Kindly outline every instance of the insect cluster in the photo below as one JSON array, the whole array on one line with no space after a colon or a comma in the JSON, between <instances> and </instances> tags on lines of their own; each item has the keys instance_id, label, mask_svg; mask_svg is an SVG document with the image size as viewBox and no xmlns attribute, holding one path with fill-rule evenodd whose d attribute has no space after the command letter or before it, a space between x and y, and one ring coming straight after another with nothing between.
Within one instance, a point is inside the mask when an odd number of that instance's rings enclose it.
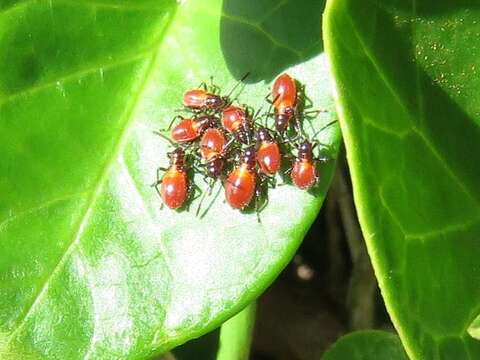
<instances>
[{"instance_id":1,"label":"insect cluster","mask_svg":"<svg viewBox=\"0 0 480 360\"><path fill-rule=\"evenodd\" d=\"M171 138L164 135L162 131L155 132L174 145L174 150L168 153L170 164L168 168L159 168L154 186L165 204L172 209L179 209L189 202L198 188L193 182L193 172L200 172L210 188L203 195L197 213L206 194L211 192L216 180L222 180L227 203L234 209L244 209L250 205L254 198L257 214L268 203L267 188L276 186L275 175L280 172L284 175L290 175L293 185L305 190L312 188L318 181L316 162L327 160L314 157L313 150L318 143L307 138L303 131L302 122L308 112L305 111L305 95L302 86L297 86L298 82L287 74L283 74L274 81L271 93L265 98L270 104L270 109L263 113L245 105L236 104L232 95L235 89L245 78L240 81L227 95L222 95L216 85L203 83L196 89L185 91L183 98L184 110L189 113L188 117L178 116L173 119L166 131L170 131ZM283 160L288 161L289 165L285 168L282 164ZM268 128L268 123L273 121L274 129Z\"/></svg>"}]
</instances>

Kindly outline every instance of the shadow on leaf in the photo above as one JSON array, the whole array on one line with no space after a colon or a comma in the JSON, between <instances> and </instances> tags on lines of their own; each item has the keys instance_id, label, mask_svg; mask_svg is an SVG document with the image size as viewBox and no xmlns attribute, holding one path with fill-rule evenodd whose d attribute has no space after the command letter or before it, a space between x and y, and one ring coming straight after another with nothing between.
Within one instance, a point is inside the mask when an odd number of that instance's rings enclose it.
<instances>
[{"instance_id":1,"label":"shadow on leaf","mask_svg":"<svg viewBox=\"0 0 480 360\"><path fill-rule=\"evenodd\" d=\"M298 1L288 0L284 1L264 0L255 1L233 0L224 0L222 13L220 38L222 51L229 70L235 78L239 79L246 73L250 71L250 75L246 81L252 83L262 81L270 82L280 72L286 68L305 61L315 56L324 50L321 34L322 13L325 5L325 1L309 0Z\"/></svg>"}]
</instances>

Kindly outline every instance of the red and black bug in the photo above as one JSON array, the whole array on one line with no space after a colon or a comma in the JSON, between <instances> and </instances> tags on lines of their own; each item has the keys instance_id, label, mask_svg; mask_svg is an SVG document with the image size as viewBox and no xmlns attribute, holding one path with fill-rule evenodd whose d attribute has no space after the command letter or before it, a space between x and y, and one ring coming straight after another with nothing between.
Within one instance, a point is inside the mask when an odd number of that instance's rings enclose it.
<instances>
[{"instance_id":1,"label":"red and black bug","mask_svg":"<svg viewBox=\"0 0 480 360\"><path fill-rule=\"evenodd\" d=\"M268 176L273 176L279 171L281 164L281 154L279 146L268 130L268 129L264 127L260 127L257 131L256 138L257 136L257 143L256 158L260 171L264 174Z\"/></svg>"},{"instance_id":2,"label":"red and black bug","mask_svg":"<svg viewBox=\"0 0 480 360\"><path fill-rule=\"evenodd\" d=\"M221 130L213 128L205 131L200 142L200 152L201 158L205 161L206 167L206 174L207 176L215 179L221 176L224 164L224 156L228 145L225 137Z\"/></svg>"},{"instance_id":3,"label":"red and black bug","mask_svg":"<svg viewBox=\"0 0 480 360\"><path fill-rule=\"evenodd\" d=\"M211 83L208 87L206 83L203 83L196 89L187 90L184 94L183 99L183 105L188 109L195 111L210 111L208 110L218 111L226 107L233 102L232 101L231 97L236 88L248 77L249 73L246 73L237 83L225 97L218 94L219 90L219 87L213 84L213 78L211 78Z\"/></svg>"},{"instance_id":4,"label":"red and black bug","mask_svg":"<svg viewBox=\"0 0 480 360\"><path fill-rule=\"evenodd\" d=\"M215 127L217 124L217 120L214 116L210 115L203 115L196 118L180 118L182 119L171 131L171 135L173 140L181 143L190 142L195 140L203 134L207 129Z\"/></svg>"},{"instance_id":5,"label":"red and black bug","mask_svg":"<svg viewBox=\"0 0 480 360\"><path fill-rule=\"evenodd\" d=\"M236 106L230 106L223 110L222 119L222 125L225 130L233 135L240 143L248 145L252 144L253 138L253 124L251 119L248 113L244 108Z\"/></svg>"},{"instance_id":6,"label":"red and black bug","mask_svg":"<svg viewBox=\"0 0 480 360\"><path fill-rule=\"evenodd\" d=\"M189 195L189 183L186 166L186 157L185 152L182 148L177 148L167 154L170 160L170 164L169 168L158 168L157 173L157 180L153 185L161 197L165 205L166 205L171 209L177 209L183 206ZM165 172L163 176L160 179L160 174L161 170Z\"/></svg>"},{"instance_id":7,"label":"red and black bug","mask_svg":"<svg viewBox=\"0 0 480 360\"><path fill-rule=\"evenodd\" d=\"M302 142L297 145L297 155L290 170L291 172L291 178L293 182L298 188L306 190L310 189L317 183L319 178L316 163L323 162L330 160L327 158L318 158L314 156L313 151L317 145L322 145L324 148L329 146L316 141L310 141L305 138ZM334 120L321 127L314 135L313 139L321 132L335 123L337 122Z\"/></svg>"},{"instance_id":8,"label":"red and black bug","mask_svg":"<svg viewBox=\"0 0 480 360\"><path fill-rule=\"evenodd\" d=\"M211 194L216 181L218 179L222 178L224 173L224 169L228 161L227 155L230 147L235 139L231 138L228 142L223 132L219 129L215 128L212 129L207 129L201 138L199 146L200 157L203 162L199 165L205 169L204 178L208 185L208 192L205 191L199 203L196 214L199 214L202 204L206 196ZM209 205L202 216L208 211Z\"/></svg>"},{"instance_id":9,"label":"red and black bug","mask_svg":"<svg viewBox=\"0 0 480 360\"><path fill-rule=\"evenodd\" d=\"M225 182L225 197L230 206L235 209L243 209L249 205L255 193L257 182L257 174L255 169L256 163L256 153L254 147L249 147L242 153L239 165L233 169Z\"/></svg>"},{"instance_id":10,"label":"red and black bug","mask_svg":"<svg viewBox=\"0 0 480 360\"><path fill-rule=\"evenodd\" d=\"M297 103L297 89L295 79L284 73L277 78L274 83L272 89L272 93L273 105L275 109L275 127L278 132L284 133L295 116Z\"/></svg>"},{"instance_id":11,"label":"red and black bug","mask_svg":"<svg viewBox=\"0 0 480 360\"><path fill-rule=\"evenodd\" d=\"M306 140L298 146L298 153L291 170L291 177L294 184L299 188L305 190L309 189L317 183L318 179L313 153L313 149L316 144L313 144L307 140Z\"/></svg>"},{"instance_id":12,"label":"red and black bug","mask_svg":"<svg viewBox=\"0 0 480 360\"><path fill-rule=\"evenodd\" d=\"M209 92L205 89L193 89L185 92L183 98L183 105L187 108L195 110L208 109L219 109L225 106L228 100L216 94Z\"/></svg>"}]
</instances>

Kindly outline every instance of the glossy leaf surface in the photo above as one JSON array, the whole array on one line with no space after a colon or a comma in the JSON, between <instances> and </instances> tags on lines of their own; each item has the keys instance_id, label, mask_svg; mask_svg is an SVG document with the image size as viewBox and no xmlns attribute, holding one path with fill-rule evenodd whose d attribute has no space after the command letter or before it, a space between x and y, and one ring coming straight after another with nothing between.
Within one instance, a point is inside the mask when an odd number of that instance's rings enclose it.
<instances>
[{"instance_id":1,"label":"glossy leaf surface","mask_svg":"<svg viewBox=\"0 0 480 360\"><path fill-rule=\"evenodd\" d=\"M198 200L191 205L191 211L176 212L160 208L160 200L151 186L158 166L166 166L168 145L151 131L166 127L180 105L183 91L214 75L216 83L229 90L237 80L231 76L226 62L240 70L244 63L230 60L222 51L221 39L239 39L247 31L267 40L244 50L255 58L264 44L290 52L299 54L281 66L294 66L290 72L304 82L316 106L331 109L313 121L315 129L335 118L318 33L312 33L314 50L305 55L283 39L277 40L282 33L281 21L264 11L266 27L250 19L259 10L241 1L222 3L218 1L112 1L0 1L0 150L2 157L0 168L0 359L32 358L87 359L148 358L214 329L260 294L291 258L319 209L332 174L334 160L323 166L321 186L314 195L284 185L270 192L270 202L257 224L255 212L243 214L229 209L220 193L203 219L194 216ZM247 86L240 99L254 106L262 105L269 86L261 82ZM328 150L334 159L340 136L335 125L318 135L322 142L332 145ZM277 15L293 7L293 0L274 7L272 0L264 3ZM270 61L263 61L271 76L285 69ZM222 18L235 17L234 23L222 30ZM265 73L257 72L253 80L272 80ZM320 13L312 13L319 25ZM199 175L197 183L205 187Z\"/></svg>"},{"instance_id":2,"label":"glossy leaf surface","mask_svg":"<svg viewBox=\"0 0 480 360\"><path fill-rule=\"evenodd\" d=\"M410 356L416 359L480 359L480 343L468 334L470 324L478 314L480 303L480 270L478 263L480 252L480 168L477 163L480 152L480 83L479 70L480 28L478 3L469 1L375 1L331 0L327 6L324 30L325 42L335 79L339 110L352 177L356 204L367 245L389 313Z\"/></svg>"},{"instance_id":3,"label":"glossy leaf surface","mask_svg":"<svg viewBox=\"0 0 480 360\"><path fill-rule=\"evenodd\" d=\"M403 348L399 338L395 335L387 332L369 330L371 331L360 331L349 334L340 338L322 358L322 360L370 360L374 359L385 360L409 360Z\"/></svg>"}]
</instances>

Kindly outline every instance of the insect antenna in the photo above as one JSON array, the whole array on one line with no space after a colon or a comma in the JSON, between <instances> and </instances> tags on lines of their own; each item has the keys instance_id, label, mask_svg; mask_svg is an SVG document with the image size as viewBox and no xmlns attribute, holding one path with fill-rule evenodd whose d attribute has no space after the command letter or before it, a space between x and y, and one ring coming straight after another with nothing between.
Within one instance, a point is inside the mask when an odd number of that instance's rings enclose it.
<instances>
[{"instance_id":1,"label":"insect antenna","mask_svg":"<svg viewBox=\"0 0 480 360\"><path fill-rule=\"evenodd\" d=\"M233 93L240 84L243 84L244 80L250 75L250 72L247 72L241 79L236 82L238 83L236 83L225 97L228 98L230 98L230 95L231 97ZM239 96L237 95L238 96L234 98L236 98Z\"/></svg>"},{"instance_id":2,"label":"insect antenna","mask_svg":"<svg viewBox=\"0 0 480 360\"><path fill-rule=\"evenodd\" d=\"M324 130L332 125L338 121L336 120L334 120L330 122L323 126L318 130L316 131L312 137L313 141L315 141L315 139L319 133L320 133Z\"/></svg>"},{"instance_id":3,"label":"insect antenna","mask_svg":"<svg viewBox=\"0 0 480 360\"><path fill-rule=\"evenodd\" d=\"M218 189L213 198L210 202L207 207L202 213L200 216L200 219L202 219L208 212L211 208L218 197L222 188L221 184L219 187L218 185ZM216 184L212 185L215 186L215 185Z\"/></svg>"},{"instance_id":4,"label":"insect antenna","mask_svg":"<svg viewBox=\"0 0 480 360\"><path fill-rule=\"evenodd\" d=\"M155 134L159 136L163 139L167 141L168 143L174 147L175 147L179 146L172 140L164 134L162 132L158 131L151 131Z\"/></svg>"}]
</instances>

